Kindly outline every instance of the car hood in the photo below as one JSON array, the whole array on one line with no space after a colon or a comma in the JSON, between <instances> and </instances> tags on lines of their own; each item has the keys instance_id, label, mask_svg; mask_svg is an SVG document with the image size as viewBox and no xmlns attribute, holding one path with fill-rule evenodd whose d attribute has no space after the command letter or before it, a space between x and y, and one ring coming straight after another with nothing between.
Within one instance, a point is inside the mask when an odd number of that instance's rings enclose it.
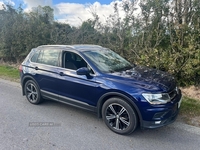
<instances>
[{"instance_id":1,"label":"car hood","mask_svg":"<svg viewBox=\"0 0 200 150\"><path fill-rule=\"evenodd\" d=\"M174 78L169 73L165 72L159 70L146 67L142 66L137 66L133 68L132 69L120 72L115 72L111 74L117 77L122 78L125 80L129 82L133 82L138 85L138 84L143 85L152 85L150 86L141 86L143 87L147 87L152 88L152 87L161 89L166 92L172 90L176 87L176 82Z\"/></svg>"}]
</instances>

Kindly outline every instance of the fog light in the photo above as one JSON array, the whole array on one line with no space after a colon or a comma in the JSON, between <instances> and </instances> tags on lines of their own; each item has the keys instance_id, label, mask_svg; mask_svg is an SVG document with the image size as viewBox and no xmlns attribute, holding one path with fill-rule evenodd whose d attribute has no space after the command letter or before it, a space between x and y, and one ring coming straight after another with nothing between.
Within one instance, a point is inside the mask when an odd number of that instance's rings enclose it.
<instances>
[{"instance_id":1,"label":"fog light","mask_svg":"<svg viewBox=\"0 0 200 150\"><path fill-rule=\"evenodd\" d=\"M160 121L155 121L155 124L160 124L162 122Z\"/></svg>"}]
</instances>

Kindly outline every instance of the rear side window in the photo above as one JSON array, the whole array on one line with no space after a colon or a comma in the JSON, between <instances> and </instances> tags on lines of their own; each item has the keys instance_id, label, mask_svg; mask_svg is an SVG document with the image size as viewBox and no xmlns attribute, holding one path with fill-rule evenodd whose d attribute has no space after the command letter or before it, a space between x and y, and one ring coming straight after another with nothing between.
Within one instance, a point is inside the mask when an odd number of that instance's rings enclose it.
<instances>
[{"instance_id":1,"label":"rear side window","mask_svg":"<svg viewBox=\"0 0 200 150\"><path fill-rule=\"evenodd\" d=\"M36 62L39 63L50 65L54 66L58 66L58 62L59 54L60 51L55 49L43 49L45 50L41 50Z\"/></svg>"}]
</instances>

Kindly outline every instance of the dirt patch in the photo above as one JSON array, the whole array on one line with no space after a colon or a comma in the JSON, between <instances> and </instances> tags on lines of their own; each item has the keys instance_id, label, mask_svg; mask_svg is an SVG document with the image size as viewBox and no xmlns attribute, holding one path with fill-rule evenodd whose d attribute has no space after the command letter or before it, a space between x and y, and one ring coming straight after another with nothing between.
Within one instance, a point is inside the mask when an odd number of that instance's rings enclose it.
<instances>
[{"instance_id":1,"label":"dirt patch","mask_svg":"<svg viewBox=\"0 0 200 150\"><path fill-rule=\"evenodd\" d=\"M197 116L193 118L191 122L191 126L192 125L199 127L200 127L200 116Z\"/></svg>"},{"instance_id":2,"label":"dirt patch","mask_svg":"<svg viewBox=\"0 0 200 150\"><path fill-rule=\"evenodd\" d=\"M181 90L183 95L197 100L200 100L200 87L190 86L191 87L181 88Z\"/></svg>"},{"instance_id":3,"label":"dirt patch","mask_svg":"<svg viewBox=\"0 0 200 150\"><path fill-rule=\"evenodd\" d=\"M198 127L200 127L200 116L193 117L189 117L184 115L179 115L177 119L177 121L183 122L190 125Z\"/></svg>"}]
</instances>

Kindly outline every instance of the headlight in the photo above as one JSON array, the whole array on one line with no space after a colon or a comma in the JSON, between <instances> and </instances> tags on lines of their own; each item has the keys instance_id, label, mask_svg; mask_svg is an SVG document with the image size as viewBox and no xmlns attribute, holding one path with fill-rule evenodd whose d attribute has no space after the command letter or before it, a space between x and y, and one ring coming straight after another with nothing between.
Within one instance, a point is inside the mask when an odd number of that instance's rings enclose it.
<instances>
[{"instance_id":1,"label":"headlight","mask_svg":"<svg viewBox=\"0 0 200 150\"><path fill-rule=\"evenodd\" d=\"M170 101L170 99L169 94L165 93L157 94L144 93L142 94L145 99L151 104L165 104Z\"/></svg>"}]
</instances>

